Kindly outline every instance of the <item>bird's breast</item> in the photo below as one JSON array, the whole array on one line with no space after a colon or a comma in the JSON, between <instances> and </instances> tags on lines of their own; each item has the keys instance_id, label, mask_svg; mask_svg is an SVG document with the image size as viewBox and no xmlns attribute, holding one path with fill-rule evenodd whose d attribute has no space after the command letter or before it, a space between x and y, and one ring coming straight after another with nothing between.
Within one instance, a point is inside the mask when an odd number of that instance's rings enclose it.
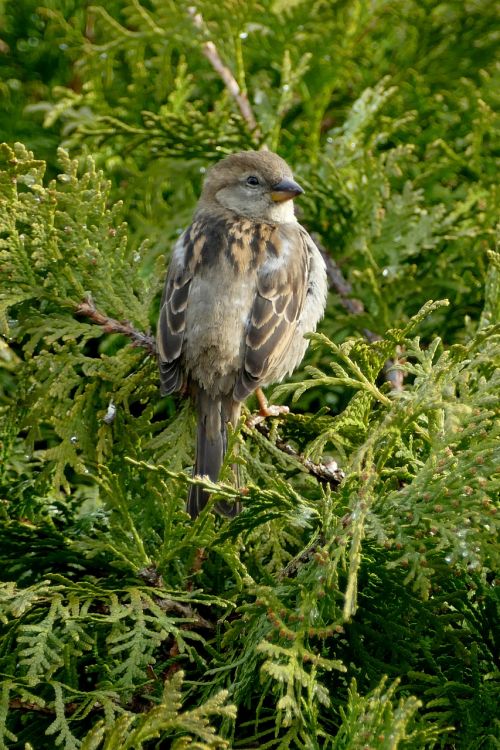
<instances>
[{"instance_id":1,"label":"bird's breast","mask_svg":"<svg viewBox=\"0 0 500 750\"><path fill-rule=\"evenodd\" d=\"M215 395L228 392L232 387L243 362L245 338L245 334L255 294L255 272L243 275L236 271L230 259L221 257L218 263L202 269L192 279L187 312L184 356L186 368L193 379L202 384L205 389Z\"/></svg>"},{"instance_id":2,"label":"bird's breast","mask_svg":"<svg viewBox=\"0 0 500 750\"><path fill-rule=\"evenodd\" d=\"M191 267L193 274L189 292L184 343L184 364L191 377L214 395L228 392L233 386L243 364L247 329L257 290L257 278L263 266L269 270L274 262L279 265L285 262L293 245L283 227L243 218L237 220L201 216L194 221L185 237L186 265Z\"/></svg>"}]
</instances>

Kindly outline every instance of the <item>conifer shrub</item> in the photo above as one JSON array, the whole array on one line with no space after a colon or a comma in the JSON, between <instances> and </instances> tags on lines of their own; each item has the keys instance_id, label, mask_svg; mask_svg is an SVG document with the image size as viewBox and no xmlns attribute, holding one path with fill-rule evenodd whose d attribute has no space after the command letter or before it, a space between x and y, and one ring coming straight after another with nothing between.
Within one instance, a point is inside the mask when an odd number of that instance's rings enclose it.
<instances>
[{"instance_id":1,"label":"conifer shrub","mask_svg":"<svg viewBox=\"0 0 500 750\"><path fill-rule=\"evenodd\" d=\"M5 9L1 94L10 118L1 123L0 167L0 748L107 750L148 748L479 749L499 748L498 569L500 254L494 249L496 223L494 9L489 2L281 2L182 3L130 0L91 6L67 0L47 0L43 5L23 3ZM193 478L194 414L182 398L160 398L152 335L169 251L192 214L205 170L225 153L265 145L284 155L307 190L297 210L327 257L331 290L327 312L299 373L272 390L272 400L290 405L289 414L256 426L250 418L255 404L250 398L217 484ZM231 522L214 515L213 505L240 492L231 482L231 463L241 464L244 510ZM194 480L212 491L210 504L194 522L185 513L186 490Z\"/></svg>"}]
</instances>

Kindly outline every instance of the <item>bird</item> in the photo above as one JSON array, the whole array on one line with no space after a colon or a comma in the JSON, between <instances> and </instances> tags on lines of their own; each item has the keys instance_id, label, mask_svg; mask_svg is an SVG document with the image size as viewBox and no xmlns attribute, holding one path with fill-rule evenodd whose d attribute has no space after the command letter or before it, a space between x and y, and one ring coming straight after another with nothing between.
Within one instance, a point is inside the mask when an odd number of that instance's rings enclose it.
<instances>
[{"instance_id":1,"label":"bird","mask_svg":"<svg viewBox=\"0 0 500 750\"><path fill-rule=\"evenodd\" d=\"M304 192L284 159L269 150L232 152L207 171L191 224L178 239L172 250L161 301L157 329L157 348L162 395L189 391L196 405L197 423L194 475L217 481L227 448L228 423L235 427L239 421L242 405L247 397L261 387L282 381L300 364L309 343L303 335L315 330L324 313L327 294L326 267L320 251L295 216L293 200ZM209 500L209 494L201 485L192 484L189 491L186 510L194 520ZM240 503L218 503L216 510L231 518L241 510Z\"/></svg>"}]
</instances>

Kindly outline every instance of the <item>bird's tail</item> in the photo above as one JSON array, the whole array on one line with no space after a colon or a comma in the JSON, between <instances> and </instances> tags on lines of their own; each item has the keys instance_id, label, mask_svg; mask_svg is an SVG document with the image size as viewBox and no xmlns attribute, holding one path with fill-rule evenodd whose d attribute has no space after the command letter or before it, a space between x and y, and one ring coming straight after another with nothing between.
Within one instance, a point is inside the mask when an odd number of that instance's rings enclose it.
<instances>
[{"instance_id":1,"label":"bird's tail","mask_svg":"<svg viewBox=\"0 0 500 750\"><path fill-rule=\"evenodd\" d=\"M207 476L213 481L217 481L227 448L227 422L236 427L240 414L242 403L234 401L230 395L214 398L200 387L197 394L197 435L194 474L200 476ZM189 492L187 503L187 509L192 518L196 517L206 505L210 494L201 487L192 485ZM231 517L235 516L240 510L239 503L230 504L225 502L219 502L215 508L222 514Z\"/></svg>"}]
</instances>

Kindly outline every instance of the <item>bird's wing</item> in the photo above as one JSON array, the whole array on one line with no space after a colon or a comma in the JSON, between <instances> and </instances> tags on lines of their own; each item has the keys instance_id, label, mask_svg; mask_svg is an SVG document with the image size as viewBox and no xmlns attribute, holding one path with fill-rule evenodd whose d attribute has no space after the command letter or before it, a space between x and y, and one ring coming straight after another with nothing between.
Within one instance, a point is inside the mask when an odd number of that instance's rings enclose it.
<instances>
[{"instance_id":1,"label":"bird's wing","mask_svg":"<svg viewBox=\"0 0 500 750\"><path fill-rule=\"evenodd\" d=\"M309 254L302 233L297 226L282 245L280 254L268 253L259 271L257 278L256 290L246 334L243 366L233 392L235 400L242 401L266 380L287 353L299 319L307 292L308 278Z\"/></svg>"},{"instance_id":2,"label":"bird's wing","mask_svg":"<svg viewBox=\"0 0 500 750\"><path fill-rule=\"evenodd\" d=\"M228 232L227 219L223 217L207 217L202 215L196 217L192 224L179 239L174 248L166 278L159 316L157 331L157 344L162 394L166 395L181 389L184 384L182 356L186 327L186 316L192 279L203 265L210 266L217 262L219 256L227 252L228 242Z\"/></svg>"},{"instance_id":3,"label":"bird's wing","mask_svg":"<svg viewBox=\"0 0 500 750\"><path fill-rule=\"evenodd\" d=\"M183 375L180 361L184 339L188 298L193 272L192 264L187 261L189 231L180 237L174 248L165 283L160 309L157 330L157 344L161 386L162 395L166 395L181 389L183 384Z\"/></svg>"}]
</instances>

